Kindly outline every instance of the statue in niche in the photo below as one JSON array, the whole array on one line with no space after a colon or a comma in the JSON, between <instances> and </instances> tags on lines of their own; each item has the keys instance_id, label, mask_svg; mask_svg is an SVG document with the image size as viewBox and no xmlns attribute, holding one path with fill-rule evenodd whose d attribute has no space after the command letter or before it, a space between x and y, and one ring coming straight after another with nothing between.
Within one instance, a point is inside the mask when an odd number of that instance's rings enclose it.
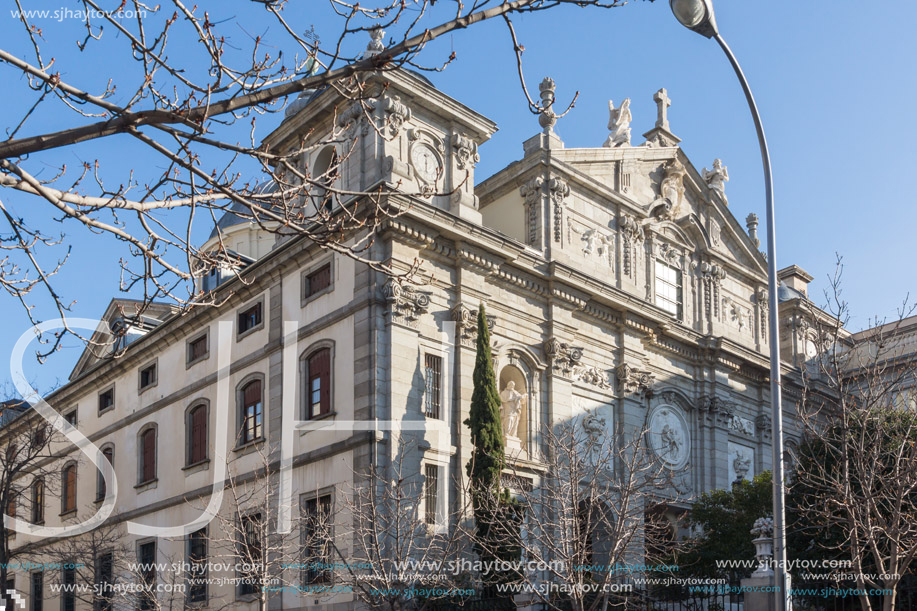
<instances>
[{"instance_id":1,"label":"statue in niche","mask_svg":"<svg viewBox=\"0 0 917 611\"><path fill-rule=\"evenodd\" d=\"M505 438L518 440L517 432L522 412L525 406L526 400L525 395L515 390L515 382L509 381L504 389L500 394L501 402L501 416L504 434Z\"/></svg>"},{"instance_id":2,"label":"statue in niche","mask_svg":"<svg viewBox=\"0 0 917 611\"><path fill-rule=\"evenodd\" d=\"M722 197L726 202L725 187L725 183L729 181L728 171L726 167L722 165L721 159L715 159L713 163L713 167L710 171L703 167L702 176L710 189L718 192Z\"/></svg>"},{"instance_id":3,"label":"statue in niche","mask_svg":"<svg viewBox=\"0 0 917 611\"><path fill-rule=\"evenodd\" d=\"M631 142L631 131L630 124L632 120L632 115L630 109L630 98L624 100L619 108L615 108L613 101L609 100L609 119L608 128L610 133L603 146L610 148L625 146L630 146Z\"/></svg>"},{"instance_id":4,"label":"statue in niche","mask_svg":"<svg viewBox=\"0 0 917 611\"><path fill-rule=\"evenodd\" d=\"M736 479L739 480L745 479L751 468L752 458L742 453L737 453L733 463L733 469L736 475Z\"/></svg>"}]
</instances>

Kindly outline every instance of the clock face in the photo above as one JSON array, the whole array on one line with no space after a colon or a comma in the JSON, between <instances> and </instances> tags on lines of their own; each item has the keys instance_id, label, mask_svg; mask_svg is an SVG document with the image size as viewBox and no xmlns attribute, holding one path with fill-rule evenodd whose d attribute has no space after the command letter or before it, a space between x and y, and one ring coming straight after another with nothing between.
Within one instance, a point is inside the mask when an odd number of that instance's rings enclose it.
<instances>
[{"instance_id":1,"label":"clock face","mask_svg":"<svg viewBox=\"0 0 917 611\"><path fill-rule=\"evenodd\" d=\"M441 166L438 158L434 151L428 146L424 144L416 144L411 151L411 161L418 177L426 182L431 184L435 182L439 175Z\"/></svg>"}]
</instances>

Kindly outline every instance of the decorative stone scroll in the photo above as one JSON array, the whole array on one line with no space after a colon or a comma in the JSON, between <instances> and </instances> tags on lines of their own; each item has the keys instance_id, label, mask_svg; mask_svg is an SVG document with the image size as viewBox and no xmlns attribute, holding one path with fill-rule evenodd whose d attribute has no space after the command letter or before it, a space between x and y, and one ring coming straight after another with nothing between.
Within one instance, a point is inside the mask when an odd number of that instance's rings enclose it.
<instances>
[{"instance_id":1,"label":"decorative stone scroll","mask_svg":"<svg viewBox=\"0 0 917 611\"><path fill-rule=\"evenodd\" d=\"M382 288L382 293L389 306L389 313L392 322L399 322L415 328L421 316L429 311L431 292L420 291L409 284L402 284L393 279L389 279Z\"/></svg>"},{"instance_id":2,"label":"decorative stone scroll","mask_svg":"<svg viewBox=\"0 0 917 611\"><path fill-rule=\"evenodd\" d=\"M381 117L383 121L383 133L390 137L397 137L403 126L412 116L412 112L410 108L401 102L401 97L396 95L392 96L385 95L374 101L375 106L381 113Z\"/></svg>"},{"instance_id":3,"label":"decorative stone scroll","mask_svg":"<svg viewBox=\"0 0 917 611\"><path fill-rule=\"evenodd\" d=\"M544 349L548 360L551 364L552 370L556 374L569 378L574 375L576 367L582 358L583 352L583 348L570 346L570 345L555 338L551 338L544 343Z\"/></svg>"},{"instance_id":4,"label":"decorative stone scroll","mask_svg":"<svg viewBox=\"0 0 917 611\"><path fill-rule=\"evenodd\" d=\"M520 194L524 199L527 244L537 247L539 242L538 237L538 223L542 192L542 187L544 183L544 177L537 176L523 184L520 188Z\"/></svg>"},{"instance_id":5,"label":"decorative stone scroll","mask_svg":"<svg viewBox=\"0 0 917 611\"><path fill-rule=\"evenodd\" d=\"M553 210L553 234L555 242L560 242L562 237L563 223L563 211L566 197L570 196L571 190L566 181L558 177L552 177L548 182L548 189L552 204Z\"/></svg>"},{"instance_id":6,"label":"decorative stone scroll","mask_svg":"<svg viewBox=\"0 0 917 611\"><path fill-rule=\"evenodd\" d=\"M641 397L651 390L656 381L654 374L648 371L639 370L625 363L621 363L615 371L619 392L624 395L639 394Z\"/></svg>"},{"instance_id":7,"label":"decorative stone scroll","mask_svg":"<svg viewBox=\"0 0 917 611\"><path fill-rule=\"evenodd\" d=\"M477 310L466 306L462 304L457 304L451 311L452 320L456 323L456 331L460 341L463 345L470 346L475 346L477 338ZM496 316L487 314L486 320L489 331L492 333L495 327Z\"/></svg>"},{"instance_id":8,"label":"decorative stone scroll","mask_svg":"<svg viewBox=\"0 0 917 611\"><path fill-rule=\"evenodd\" d=\"M622 265L624 274L630 276L634 273L637 248L637 244L645 239L645 233L642 225L638 222L636 218L631 216L622 214L619 223L623 242Z\"/></svg>"},{"instance_id":9,"label":"decorative stone scroll","mask_svg":"<svg viewBox=\"0 0 917 611\"><path fill-rule=\"evenodd\" d=\"M480 161L480 156L478 153L478 147L476 142L464 135L454 134L452 140L452 145L455 152L455 157L458 169L462 170L471 169Z\"/></svg>"},{"instance_id":10,"label":"decorative stone scroll","mask_svg":"<svg viewBox=\"0 0 917 611\"><path fill-rule=\"evenodd\" d=\"M726 278L726 272L724 268L716 263L708 262L702 262L699 268L699 272L704 290L704 306L708 319L719 319L720 315L719 293L722 280Z\"/></svg>"}]
</instances>

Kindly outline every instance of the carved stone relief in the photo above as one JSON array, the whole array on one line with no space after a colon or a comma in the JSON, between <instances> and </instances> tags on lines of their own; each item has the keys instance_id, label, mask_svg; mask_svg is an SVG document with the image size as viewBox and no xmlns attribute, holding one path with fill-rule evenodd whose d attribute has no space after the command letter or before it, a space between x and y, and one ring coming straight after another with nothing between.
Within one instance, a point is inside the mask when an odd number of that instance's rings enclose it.
<instances>
[{"instance_id":1,"label":"carved stone relief","mask_svg":"<svg viewBox=\"0 0 917 611\"><path fill-rule=\"evenodd\" d=\"M477 309L473 309L462 304L458 304L451 309L452 320L456 323L456 331L461 343L467 346L474 346L477 339ZM492 333L495 326L496 317L493 315L486 315L488 330Z\"/></svg>"},{"instance_id":2,"label":"carved stone relief","mask_svg":"<svg viewBox=\"0 0 917 611\"><path fill-rule=\"evenodd\" d=\"M520 188L520 194L524 198L527 244L534 246L539 246L538 233L538 224L541 205L542 187L545 181L540 175L523 184Z\"/></svg>"},{"instance_id":3,"label":"carved stone relief","mask_svg":"<svg viewBox=\"0 0 917 611\"><path fill-rule=\"evenodd\" d=\"M460 134L453 134L452 143L455 153L455 157L458 169L462 170L473 169L480 160L480 156L478 153L478 146L472 139Z\"/></svg>"},{"instance_id":4,"label":"carved stone relief","mask_svg":"<svg viewBox=\"0 0 917 611\"><path fill-rule=\"evenodd\" d=\"M563 214L565 203L565 199L569 196L571 191L569 185L562 179L558 177L552 177L548 182L548 189L552 204L553 214L553 234L555 242L560 242L562 237L563 225Z\"/></svg>"},{"instance_id":5,"label":"carved stone relief","mask_svg":"<svg viewBox=\"0 0 917 611\"><path fill-rule=\"evenodd\" d=\"M389 279L382 288L382 293L389 306L389 314L392 322L399 322L415 328L421 316L429 311L431 292L420 291L410 284L402 284L393 279Z\"/></svg>"},{"instance_id":6,"label":"carved stone relief","mask_svg":"<svg viewBox=\"0 0 917 611\"><path fill-rule=\"evenodd\" d=\"M680 469L687 463L690 453L690 434L687 420L683 412L679 408L669 405L660 405L655 408L649 417L649 443L655 454L668 466L674 469Z\"/></svg>"},{"instance_id":7,"label":"carved stone relief","mask_svg":"<svg viewBox=\"0 0 917 611\"><path fill-rule=\"evenodd\" d=\"M652 387L655 383L655 375L648 371L639 370L625 363L621 363L615 371L619 392L623 395L638 394L642 396L652 389Z\"/></svg>"},{"instance_id":8,"label":"carved stone relief","mask_svg":"<svg viewBox=\"0 0 917 611\"><path fill-rule=\"evenodd\" d=\"M373 101L375 107L381 112L382 126L383 134L393 138L398 136L403 126L412 116L412 110L401 101L400 96L394 95L392 96L385 95Z\"/></svg>"},{"instance_id":9,"label":"carved stone relief","mask_svg":"<svg viewBox=\"0 0 917 611\"><path fill-rule=\"evenodd\" d=\"M579 347L574 347L555 338L551 338L544 343L544 349L548 360L554 373L568 378L573 376L575 367L579 364L583 354L583 348Z\"/></svg>"},{"instance_id":10,"label":"carved stone relief","mask_svg":"<svg viewBox=\"0 0 917 611\"><path fill-rule=\"evenodd\" d=\"M731 483L739 479L749 479L754 476L753 466L754 464L754 450L755 449L731 442L728 442L727 460L728 470L728 481Z\"/></svg>"},{"instance_id":11,"label":"carved stone relief","mask_svg":"<svg viewBox=\"0 0 917 611\"><path fill-rule=\"evenodd\" d=\"M645 233L642 225L633 217L628 215L622 214L619 222L622 239L622 260L623 274L633 277L636 267L637 245L645 239Z\"/></svg>"}]
</instances>

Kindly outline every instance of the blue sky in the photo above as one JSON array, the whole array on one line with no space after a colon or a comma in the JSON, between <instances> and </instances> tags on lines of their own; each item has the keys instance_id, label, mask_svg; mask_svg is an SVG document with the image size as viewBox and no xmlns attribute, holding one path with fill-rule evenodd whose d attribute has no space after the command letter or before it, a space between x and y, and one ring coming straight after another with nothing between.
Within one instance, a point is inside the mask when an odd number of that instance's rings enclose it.
<instances>
[{"instance_id":1,"label":"blue sky","mask_svg":"<svg viewBox=\"0 0 917 611\"><path fill-rule=\"evenodd\" d=\"M853 329L865 327L873 316L892 317L907 293L917 293L913 236L917 220L917 199L909 188L917 161L917 129L911 109L917 101L917 43L912 28L917 19L917 3L901 0L866 3L850 0L776 1L714 0L720 29L743 65L761 109L773 160L776 199L779 267L797 263L815 277L809 294L819 303L838 253L845 259L844 298L850 303ZM763 218L764 197L760 158L752 122L735 75L716 43L681 28L671 15L666 1L637 2L609 11L569 7L513 19L524 48L524 71L532 91L545 75L556 80L558 105L566 103L579 90L577 105L555 128L568 147L599 147L607 135L607 102L632 98L634 141L655 121L654 92L665 86L673 102L669 112L672 131L682 139L681 146L699 169L722 157L730 175L727 191L732 211L742 222L750 211ZM479 181L522 156L522 142L538 131L537 119L526 110L505 25L495 21L458 32L429 47L431 61L455 51L458 59L442 73L429 76L438 88L497 122L501 130L480 150ZM71 232L73 250L57 286L77 316L97 317L117 290L123 244L78 231L70 224L53 230ZM70 83L92 90L129 69L129 62L111 52L125 47L117 39L79 54L75 42L82 37L78 21L68 19L42 22L57 68ZM131 167L142 168L146 154L125 137L110 142L79 145L29 160L32 172L99 158L108 182L122 181ZM269 45L282 34L257 14L256 3L236 1L204 4L232 41L242 47L249 35L261 34ZM335 27L316 0L288 4L287 18L305 32L311 25L324 40L332 40ZM32 365L27 369L43 387L65 378L82 348L72 341L43 367ZM0 65L6 96L5 111L18 118L34 102L13 69ZM3 295L0 346L7 352L28 324L16 304ZM7 13L0 15L0 47L26 58L30 49L18 23ZM20 136L61 128L74 120L51 108L30 119ZM1 193L4 204L25 217L49 217L46 207L22 195ZM280 121L278 115L261 118L257 132L263 137ZM29 8L70 8L68 0L30 2ZM202 242L210 227L198 226Z\"/></svg>"}]
</instances>

